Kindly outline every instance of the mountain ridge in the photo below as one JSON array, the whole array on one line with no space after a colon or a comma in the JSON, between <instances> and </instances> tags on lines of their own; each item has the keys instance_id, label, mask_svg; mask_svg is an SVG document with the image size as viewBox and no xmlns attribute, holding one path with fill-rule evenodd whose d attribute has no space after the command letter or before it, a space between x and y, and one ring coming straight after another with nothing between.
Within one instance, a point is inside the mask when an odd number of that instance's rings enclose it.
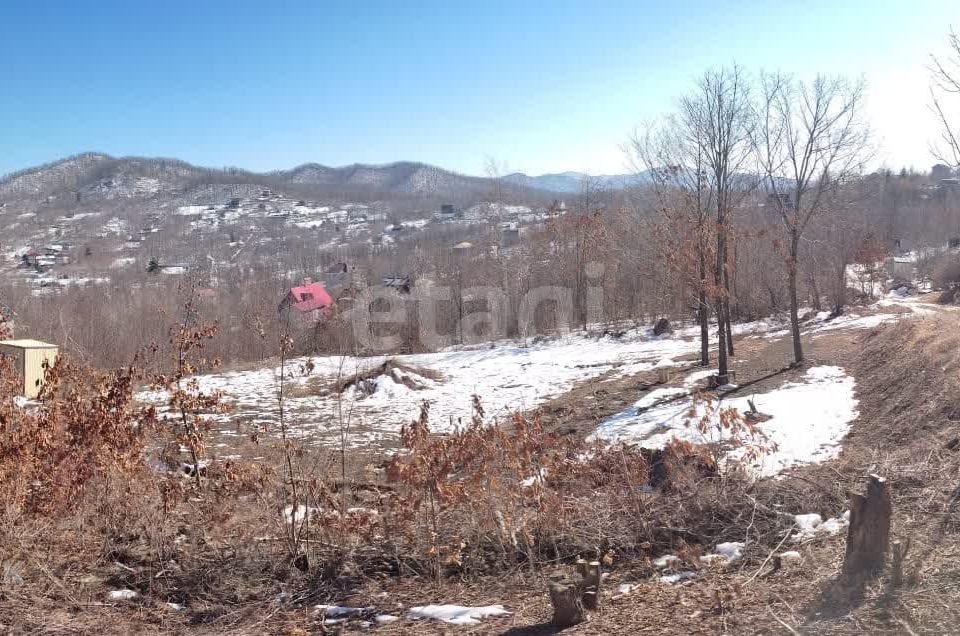
<instances>
[{"instance_id":1,"label":"mountain ridge","mask_svg":"<svg viewBox=\"0 0 960 636\"><path fill-rule=\"evenodd\" d=\"M220 169L200 166L175 158L128 156L116 157L100 152L85 152L0 176L0 199L32 196L43 197L65 192L76 192L78 196L116 197L147 196L163 191L182 190L205 181L220 183L231 180L271 187L294 185L367 190L389 193L444 196L469 194L478 195L494 191L495 179L464 174L422 162L406 160L379 164L357 163L336 167L313 162L303 163L288 169L258 172L233 167ZM536 176L514 173L504 176L501 181L517 191L534 190L543 193L566 194L578 192L587 178L600 186L621 189L633 179L632 175L593 175L570 171Z\"/></svg>"}]
</instances>

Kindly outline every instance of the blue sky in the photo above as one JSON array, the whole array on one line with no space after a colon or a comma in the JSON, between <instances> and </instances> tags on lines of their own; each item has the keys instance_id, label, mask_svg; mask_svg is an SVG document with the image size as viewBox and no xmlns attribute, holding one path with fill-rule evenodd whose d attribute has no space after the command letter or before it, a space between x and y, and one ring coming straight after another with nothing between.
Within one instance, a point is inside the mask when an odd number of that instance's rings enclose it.
<instances>
[{"instance_id":1,"label":"blue sky","mask_svg":"<svg viewBox=\"0 0 960 636\"><path fill-rule=\"evenodd\" d=\"M671 2L362 2L207 0L57 2L8 0L0 10L0 174L85 151L181 158L197 164L267 170L313 161L330 165L410 159L424 161L467 173L482 174L487 157L531 174L567 170L607 173L625 171L620 147L635 126L669 110L705 68L735 61L751 70L784 70L804 76L824 72L866 77L869 88L869 112L880 147L879 159L894 167L932 165L927 145L936 129L927 108L928 54L943 51L951 21L960 28L960 5L946 1Z\"/></svg>"}]
</instances>

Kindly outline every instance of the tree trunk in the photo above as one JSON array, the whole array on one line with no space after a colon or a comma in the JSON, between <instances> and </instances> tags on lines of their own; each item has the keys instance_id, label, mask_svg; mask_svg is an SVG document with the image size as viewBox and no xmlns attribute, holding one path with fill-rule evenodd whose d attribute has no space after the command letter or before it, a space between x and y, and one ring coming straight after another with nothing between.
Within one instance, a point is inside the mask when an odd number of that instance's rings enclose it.
<instances>
[{"instance_id":1,"label":"tree trunk","mask_svg":"<svg viewBox=\"0 0 960 636\"><path fill-rule=\"evenodd\" d=\"M859 578L875 575L882 571L889 547L889 536L892 508L888 485L884 479L871 473L868 483L866 496L854 493L850 494L850 519L843 573L847 578Z\"/></svg>"},{"instance_id":2,"label":"tree trunk","mask_svg":"<svg viewBox=\"0 0 960 636\"><path fill-rule=\"evenodd\" d=\"M836 317L842 315L846 302L846 297L847 283L846 272L847 262L845 258L842 258L839 274L838 287L836 297L834 304L833 313Z\"/></svg>"},{"instance_id":3,"label":"tree trunk","mask_svg":"<svg viewBox=\"0 0 960 636\"><path fill-rule=\"evenodd\" d=\"M728 298L724 303L726 319L725 318L725 323L727 338L727 343L728 355L731 357L735 355L732 331L729 295Z\"/></svg>"},{"instance_id":4,"label":"tree trunk","mask_svg":"<svg viewBox=\"0 0 960 636\"><path fill-rule=\"evenodd\" d=\"M810 288L812 295L813 309L818 312L822 310L821 294L817 282L816 276L812 274L808 274L807 279L807 283Z\"/></svg>"},{"instance_id":5,"label":"tree trunk","mask_svg":"<svg viewBox=\"0 0 960 636\"><path fill-rule=\"evenodd\" d=\"M803 361L803 356L800 332L797 281L797 260L799 248L799 235L794 231L791 238L790 253L790 261L788 264L788 288L790 299L790 315L795 364Z\"/></svg>"},{"instance_id":6,"label":"tree trunk","mask_svg":"<svg viewBox=\"0 0 960 636\"><path fill-rule=\"evenodd\" d=\"M728 384L729 369L726 321L726 313L724 309L723 289L723 272L725 257L725 236L721 218L718 222L717 253L716 270L714 274L715 292L718 298L717 306L718 334L718 370L717 381L718 385Z\"/></svg>"},{"instance_id":7,"label":"tree trunk","mask_svg":"<svg viewBox=\"0 0 960 636\"><path fill-rule=\"evenodd\" d=\"M731 299L733 296L731 282L731 274L729 266L729 260L725 252L724 258L723 274L724 290L725 294L724 301L725 319L728 355L731 357L735 355L731 321ZM734 241L734 256L736 252L736 244ZM725 251L728 249L725 242Z\"/></svg>"},{"instance_id":8,"label":"tree trunk","mask_svg":"<svg viewBox=\"0 0 960 636\"><path fill-rule=\"evenodd\" d=\"M698 315L698 323L700 327L701 353L700 359L701 365L709 365L709 328L708 319L709 317L706 296L706 267L705 246L700 245L699 264Z\"/></svg>"}]
</instances>

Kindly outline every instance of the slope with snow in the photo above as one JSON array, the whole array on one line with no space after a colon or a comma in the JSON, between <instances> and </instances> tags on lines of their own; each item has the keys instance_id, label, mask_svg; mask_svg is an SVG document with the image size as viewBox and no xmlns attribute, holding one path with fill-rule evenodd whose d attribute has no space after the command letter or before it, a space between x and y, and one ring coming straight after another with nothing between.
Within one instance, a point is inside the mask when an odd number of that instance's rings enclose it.
<instances>
[{"instance_id":1,"label":"slope with snow","mask_svg":"<svg viewBox=\"0 0 960 636\"><path fill-rule=\"evenodd\" d=\"M760 424L761 430L775 447L760 458L756 467L761 475L773 475L797 464L825 461L835 456L840 450L840 441L847 433L851 423L858 415L854 379L838 367L822 366L809 369L801 381L787 383L769 392L723 400L716 404L697 404L685 389L661 389L642 398L632 408L601 423L592 439L613 443L635 443L650 448L661 448L675 438L702 444L724 444L732 441L728 431L719 425L721 409L734 408L742 414L750 410L751 400L759 413L771 417ZM703 416L708 416L710 424L703 433L697 425ZM736 448L728 453L728 457L735 458L742 456L742 449ZM681 397L661 404L663 398L677 397L678 392Z\"/></svg>"},{"instance_id":2,"label":"slope with snow","mask_svg":"<svg viewBox=\"0 0 960 636\"><path fill-rule=\"evenodd\" d=\"M401 426L417 416L424 401L430 403L432 429L443 432L470 422L474 395L480 396L488 418L503 418L518 410L530 409L571 389L576 383L609 373L626 375L661 366L677 365L673 358L696 352L698 343L685 332L673 338L658 338L636 329L619 338L573 334L530 345L507 341L476 347L453 348L435 353L397 356L389 359L407 367L427 369L427 375L441 378L419 377L413 389L389 373L365 381L363 390L350 387L338 395L331 387L355 374L384 364L388 357L313 357L314 371L307 377L298 372L307 359L292 360L286 364L286 385L291 396L284 406L296 434L319 441L335 442L341 425L351 428L351 444L362 444L394 437ZM254 370L226 372L196 377L203 391L222 391L233 412L215 416L224 435L244 424L273 426L277 423L276 388L280 369L274 367ZM143 392L140 398L163 403L163 392Z\"/></svg>"}]
</instances>

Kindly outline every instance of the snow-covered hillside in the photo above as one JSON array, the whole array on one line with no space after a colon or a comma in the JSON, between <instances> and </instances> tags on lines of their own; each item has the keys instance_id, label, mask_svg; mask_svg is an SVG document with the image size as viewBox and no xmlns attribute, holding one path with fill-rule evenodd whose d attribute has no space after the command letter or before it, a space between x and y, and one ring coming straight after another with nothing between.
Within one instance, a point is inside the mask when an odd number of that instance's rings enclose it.
<instances>
[{"instance_id":1,"label":"snow-covered hillside","mask_svg":"<svg viewBox=\"0 0 960 636\"><path fill-rule=\"evenodd\" d=\"M480 397L488 418L503 418L517 410L531 409L581 383L609 372L618 375L633 374L660 366L678 366L675 358L694 352L698 345L687 331L674 338L655 338L643 330L633 330L620 338L575 334L526 346L520 343L502 342L480 347L456 348L436 353L397 356L390 359L409 368L425 370L413 383L419 388L410 388L395 374L383 374L362 388L349 388L340 395L331 389L337 382L385 363L388 357L313 357L314 371L307 377L297 371L307 360L291 360L286 367L291 396L285 407L298 434L322 442L338 439L340 423L351 425L353 446L393 438L402 425L417 417L423 401L430 402L433 430L444 431L470 422L474 394ZM222 390L236 410L220 417L223 424L276 424L275 392L280 370L274 367L249 371L228 372L197 377L202 391ZM143 398L162 400L158 394L144 394Z\"/></svg>"},{"instance_id":2,"label":"snow-covered hillside","mask_svg":"<svg viewBox=\"0 0 960 636\"><path fill-rule=\"evenodd\" d=\"M471 422L474 394L480 398L488 419L504 420L517 411L531 410L585 382L625 377L659 368L671 368L680 373L680 384L648 392L630 409L601 424L595 438L609 442L628 441L656 447L677 436L694 440L694 431L685 429L691 394L712 372L691 369L699 344L696 327L683 328L669 336L656 337L647 329L634 329L611 336L580 332L526 343L503 341L475 347L456 347L434 353L359 358L329 356L312 358L313 371L305 376L301 371L308 359L293 359L286 364L287 421L296 435L312 443L338 444L341 425L350 428L350 446L394 445L400 428L418 416L422 403L429 402L432 430L443 433ZM722 405L747 410L747 396L766 414L773 416L768 434L781 447L763 470L772 473L795 463L826 458L855 415L854 383L839 369L826 369L800 382L789 383L767 394L739 396ZM222 391L233 412L215 416L222 435L243 435L257 427L274 430L277 422L276 387L281 373L274 367L197 376L203 391ZM805 325L804 330L815 338L831 331L865 329L908 316L923 316L923 309L910 313L908 300L893 313L843 317L832 321L823 313ZM785 323L770 319L736 326L735 333L744 338L772 339L786 337ZM797 403L812 404L820 401L822 408L800 422L793 415ZM161 392L144 392L140 398L160 404L165 400ZM805 429L816 423L818 435ZM677 399L661 405L663 398ZM334 387L347 384L341 393ZM359 374L361 381L348 382Z\"/></svg>"}]
</instances>

